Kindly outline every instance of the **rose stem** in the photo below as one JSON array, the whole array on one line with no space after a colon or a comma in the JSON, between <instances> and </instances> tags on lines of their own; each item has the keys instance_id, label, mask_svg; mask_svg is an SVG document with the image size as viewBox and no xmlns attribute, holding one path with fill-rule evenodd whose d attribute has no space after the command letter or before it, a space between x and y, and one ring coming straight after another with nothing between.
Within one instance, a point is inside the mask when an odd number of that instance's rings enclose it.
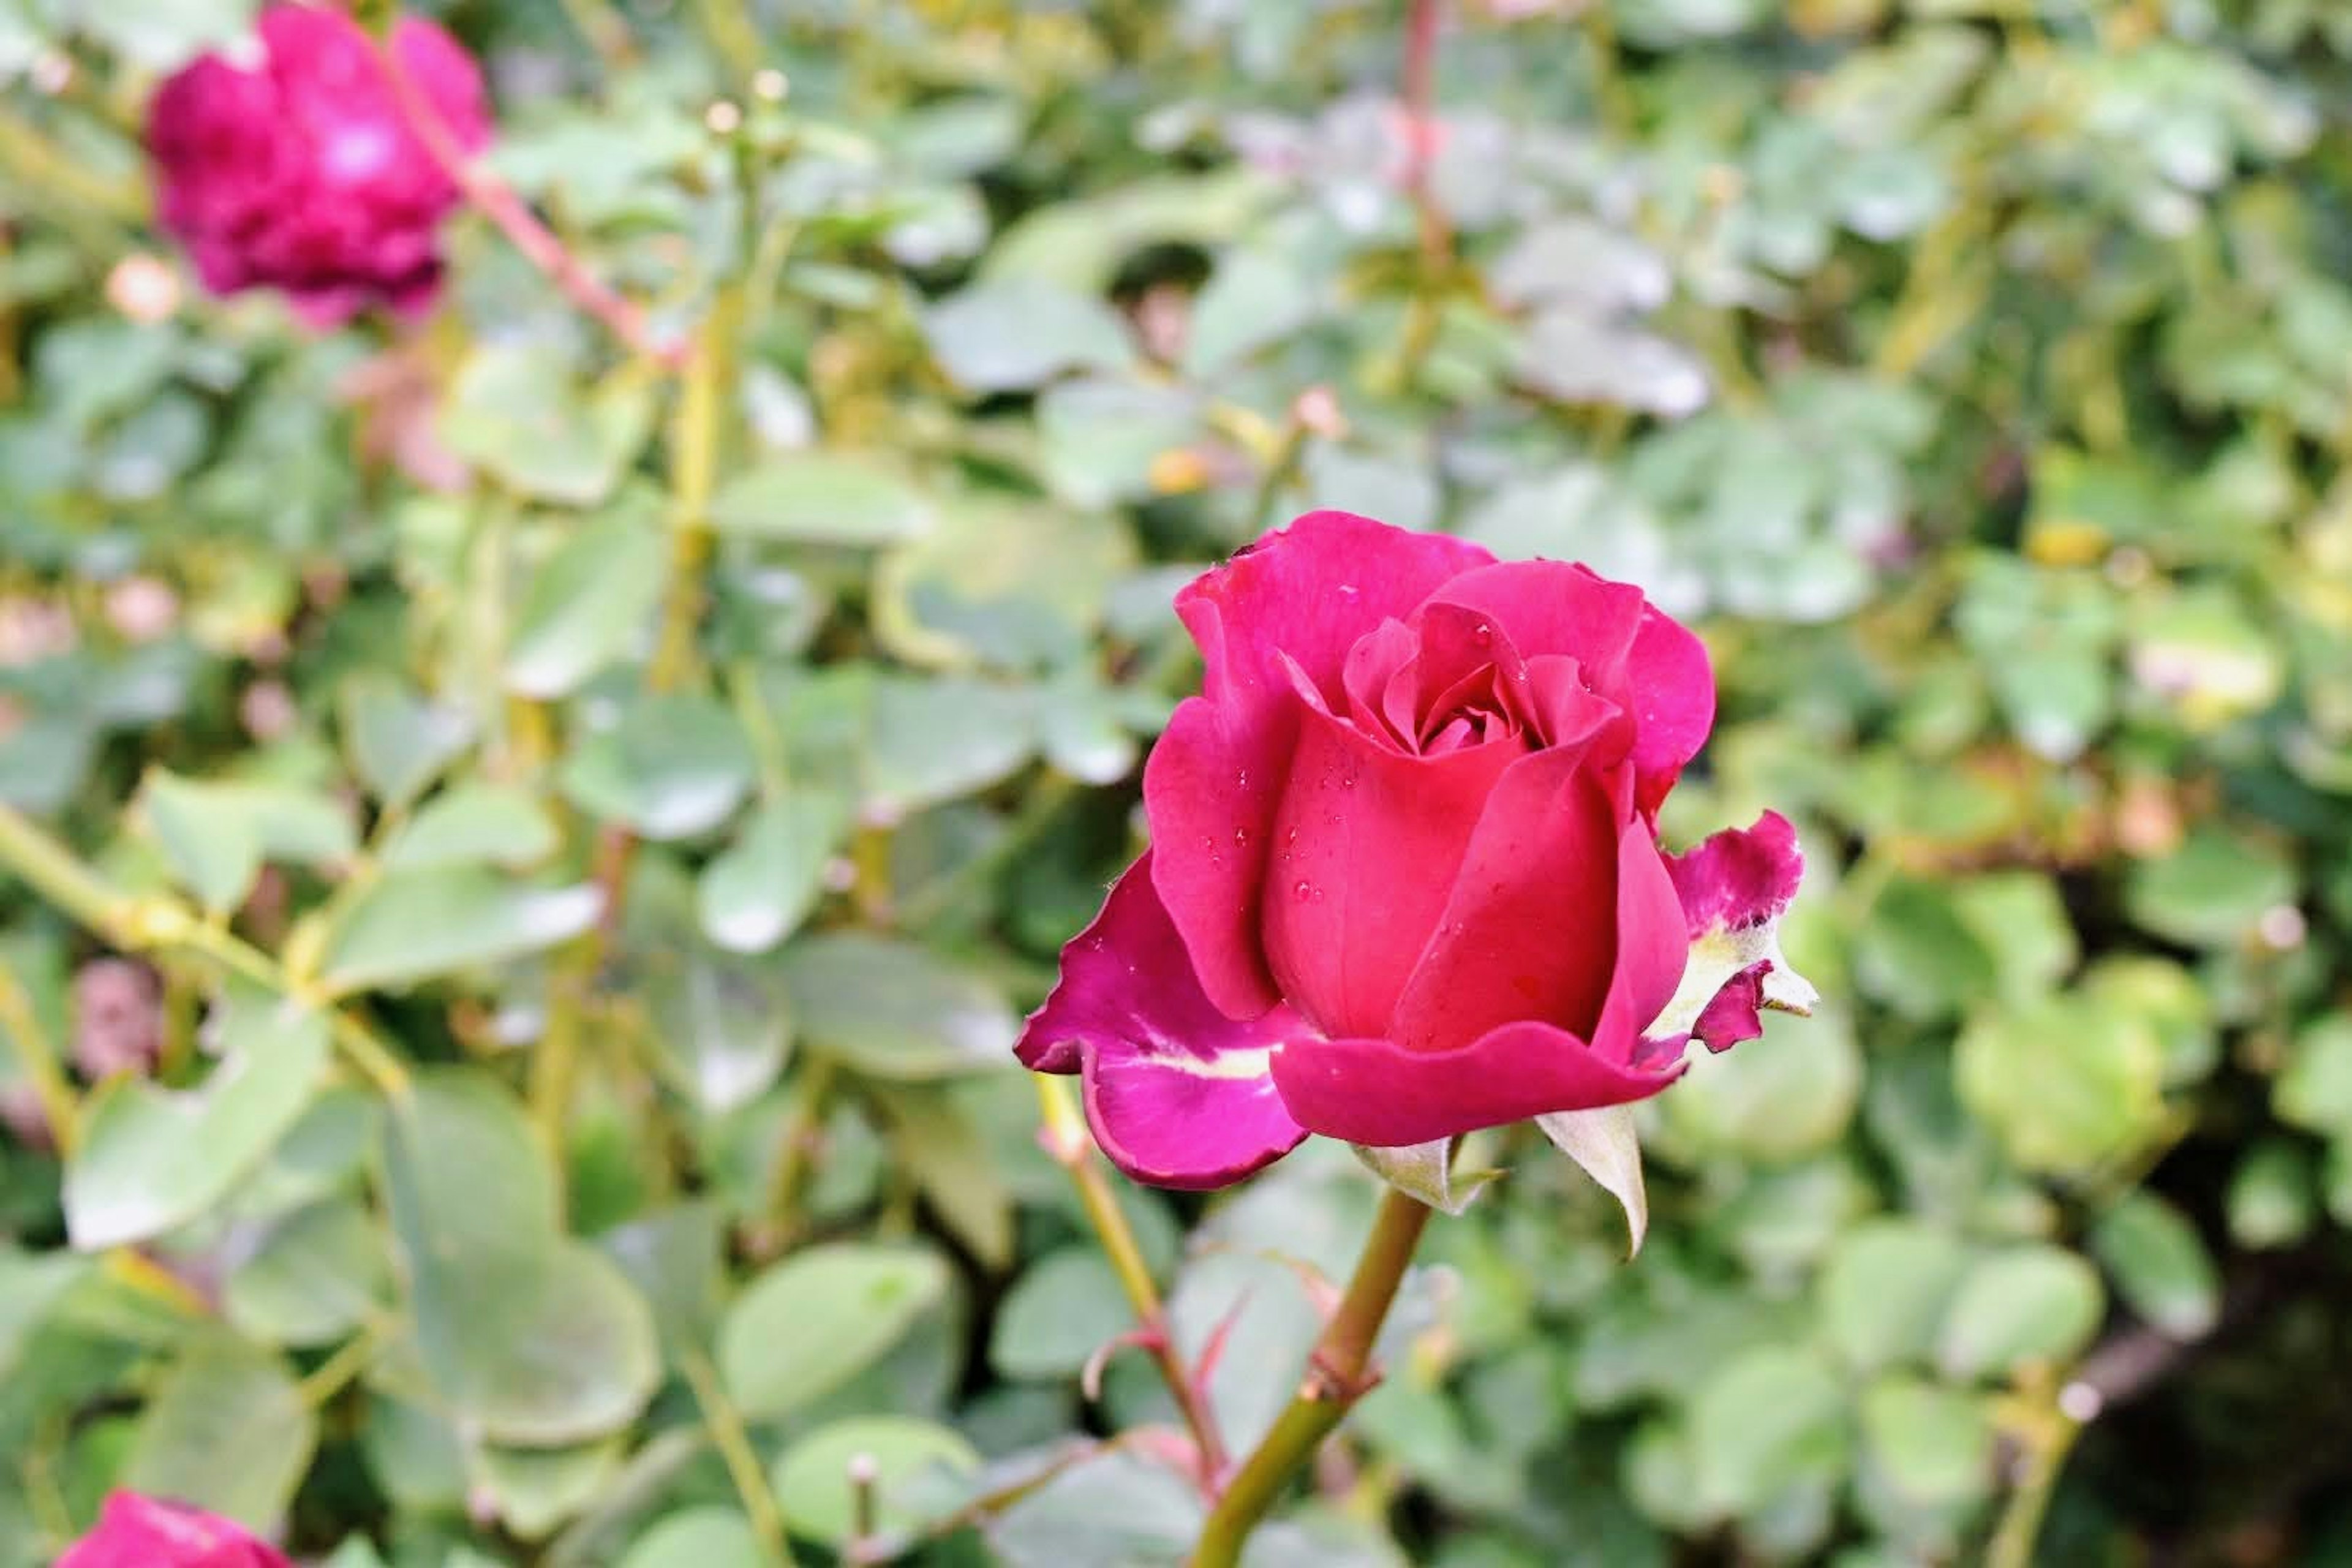
<instances>
[{"instance_id":1,"label":"rose stem","mask_svg":"<svg viewBox=\"0 0 2352 1568\"><path fill-rule=\"evenodd\" d=\"M335 998L309 978L290 973L279 962L217 925L205 922L174 899L120 894L66 847L14 808L0 803L0 866L14 871L41 898L119 949L198 956L291 1000L324 1005L333 1038L354 1067L393 1100L405 1097L408 1073L386 1043L356 1016L333 1005Z\"/></svg>"},{"instance_id":2,"label":"rose stem","mask_svg":"<svg viewBox=\"0 0 2352 1568\"><path fill-rule=\"evenodd\" d=\"M0 1033L13 1040L22 1071L33 1088L55 1147L68 1157L74 1152L79 1139L79 1119L77 1095L64 1070L56 1045L40 1019L28 994L10 968L0 964Z\"/></svg>"},{"instance_id":3,"label":"rose stem","mask_svg":"<svg viewBox=\"0 0 2352 1568\"><path fill-rule=\"evenodd\" d=\"M463 148L439 111L414 80L389 37L378 41L378 50L404 117L436 163L475 207L485 215L520 253L562 289L580 309L599 321L635 353L674 371L682 367L683 357L677 346L660 344L653 339L642 310L597 279L533 213L520 196L483 162Z\"/></svg>"},{"instance_id":4,"label":"rose stem","mask_svg":"<svg viewBox=\"0 0 2352 1568\"><path fill-rule=\"evenodd\" d=\"M1432 154L1438 126L1433 115L1434 64L1442 0L1410 0L1401 74L1407 141L1403 184L1414 211L1420 247L1421 274L1403 330L1397 371L1399 388L1411 384L1434 344L1440 324L1442 297L1454 270L1452 230L1430 186Z\"/></svg>"},{"instance_id":5,"label":"rose stem","mask_svg":"<svg viewBox=\"0 0 2352 1568\"><path fill-rule=\"evenodd\" d=\"M1307 1467L1324 1440L1378 1380L1369 1365L1373 1345L1432 1211L1428 1206L1393 1188L1388 1188L1339 1307L1315 1345L1300 1391L1234 1477L1205 1522L1190 1568L1233 1568L1249 1536L1290 1478Z\"/></svg>"},{"instance_id":6,"label":"rose stem","mask_svg":"<svg viewBox=\"0 0 2352 1568\"><path fill-rule=\"evenodd\" d=\"M740 1415L728 1396L719 1370L700 1347L689 1347L681 1357L680 1369L694 1397L705 1426L736 1489L762 1563L769 1568L794 1568L794 1561L776 1498Z\"/></svg>"},{"instance_id":7,"label":"rose stem","mask_svg":"<svg viewBox=\"0 0 2352 1568\"><path fill-rule=\"evenodd\" d=\"M1142 1337L1196 1443L1202 1489L1213 1489L1225 1469L1226 1457L1213 1412L1174 1344L1159 1292L1128 1220L1095 1153L1091 1134L1059 1079L1039 1073L1035 1078L1045 1121L1043 1142L1049 1155L1067 1172L1142 1329Z\"/></svg>"}]
</instances>

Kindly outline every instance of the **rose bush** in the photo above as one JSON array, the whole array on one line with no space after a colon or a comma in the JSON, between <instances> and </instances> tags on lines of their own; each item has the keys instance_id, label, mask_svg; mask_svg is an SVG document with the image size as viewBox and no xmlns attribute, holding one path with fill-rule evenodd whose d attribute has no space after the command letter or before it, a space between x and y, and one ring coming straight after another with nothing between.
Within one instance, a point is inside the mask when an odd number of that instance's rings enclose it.
<instances>
[{"instance_id":1,"label":"rose bush","mask_svg":"<svg viewBox=\"0 0 2352 1568\"><path fill-rule=\"evenodd\" d=\"M280 288L307 321L331 326L374 302L407 314L427 307L437 291L443 268L436 229L460 194L413 130L377 43L354 21L338 13L298 5L274 5L260 16L254 60L205 53L166 81L152 99L145 140L158 174L159 215L165 227L186 247L205 286L224 294L256 286ZM461 46L430 21L403 16L389 41L408 80L463 150L486 143L489 124L479 72Z\"/></svg>"},{"instance_id":2,"label":"rose bush","mask_svg":"<svg viewBox=\"0 0 2352 1568\"><path fill-rule=\"evenodd\" d=\"M108 1498L97 1525L59 1559L56 1568L289 1568L288 1558L235 1524L205 1512L129 1492L115 1492Z\"/></svg>"},{"instance_id":3,"label":"rose bush","mask_svg":"<svg viewBox=\"0 0 2352 1568\"><path fill-rule=\"evenodd\" d=\"M1476 544L1326 510L1266 537L1183 590L1176 607L1206 661L1202 693L1181 705L1148 763L1144 792L1153 846L1118 879L1097 919L1063 951L1060 984L1029 1022L1017 1051L1033 1069L1081 1075L1097 1139L1137 1179L1181 1189L1223 1185L1281 1156L1311 1131L1374 1146L1407 1146L1536 1116L1637 1101L1674 1081L1693 1035L1717 1050L1757 1033L1759 1005L1804 1006L1811 993L1780 963L1773 931L1802 869L1792 830L1775 814L1675 857L1660 847L1656 813L1713 724L1713 674L1700 641L1632 587L1557 561L1501 563Z\"/></svg>"}]
</instances>

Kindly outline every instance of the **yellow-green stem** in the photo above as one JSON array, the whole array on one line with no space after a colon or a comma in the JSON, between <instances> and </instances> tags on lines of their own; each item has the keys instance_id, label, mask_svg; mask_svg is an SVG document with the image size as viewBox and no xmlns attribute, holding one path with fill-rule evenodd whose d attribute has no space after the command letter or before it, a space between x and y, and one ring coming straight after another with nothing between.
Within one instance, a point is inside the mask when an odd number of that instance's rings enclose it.
<instances>
[{"instance_id":1,"label":"yellow-green stem","mask_svg":"<svg viewBox=\"0 0 2352 1568\"><path fill-rule=\"evenodd\" d=\"M810 1156L824 1121L837 1071L831 1058L813 1055L800 1071L793 1100L780 1133L780 1145L770 1182L765 1211L768 1220L758 1248L765 1256L774 1256L789 1246L799 1225L800 1191L810 1166Z\"/></svg>"},{"instance_id":2,"label":"yellow-green stem","mask_svg":"<svg viewBox=\"0 0 2352 1568\"><path fill-rule=\"evenodd\" d=\"M719 460L721 421L743 301L739 289L728 288L717 296L691 349L670 434L671 552L658 637L648 679L655 690L675 689L693 670L699 624L706 597L704 579L715 543L709 512Z\"/></svg>"},{"instance_id":3,"label":"yellow-green stem","mask_svg":"<svg viewBox=\"0 0 2352 1568\"><path fill-rule=\"evenodd\" d=\"M1175 1346L1159 1291L1132 1228L1096 1154L1092 1135L1059 1078L1034 1074L1045 1124L1044 1141L1048 1152L1069 1173L1083 1207L1139 1322L1144 1340L1197 1446L1200 1479L1205 1489L1215 1487L1228 1462L1218 1426L1202 1390Z\"/></svg>"},{"instance_id":4,"label":"yellow-green stem","mask_svg":"<svg viewBox=\"0 0 2352 1568\"><path fill-rule=\"evenodd\" d=\"M334 997L289 975L279 963L222 928L200 920L183 904L167 898L125 895L115 890L66 847L14 808L0 803L0 864L14 871L44 900L119 949L200 957L289 999L327 1006L331 1036L353 1066L390 1097L405 1096L408 1072L389 1047L358 1018L333 1005Z\"/></svg>"},{"instance_id":5,"label":"yellow-green stem","mask_svg":"<svg viewBox=\"0 0 2352 1568\"><path fill-rule=\"evenodd\" d=\"M79 1102L53 1040L42 1024L29 994L11 969L0 965L0 1032L12 1040L20 1067L34 1090L58 1152L70 1156L79 1139Z\"/></svg>"},{"instance_id":6,"label":"yellow-green stem","mask_svg":"<svg viewBox=\"0 0 2352 1568\"><path fill-rule=\"evenodd\" d=\"M2083 1428L2081 1422L2067 1415L2054 1401L2047 1411L2039 1413L2024 1435L2026 1474L2007 1500L1984 1559L1986 1568L2032 1568L2043 1520L2066 1461Z\"/></svg>"},{"instance_id":7,"label":"yellow-green stem","mask_svg":"<svg viewBox=\"0 0 2352 1568\"><path fill-rule=\"evenodd\" d=\"M626 22L610 0L562 0L562 7L570 22L592 47L607 71L616 72L633 64L636 56L635 45Z\"/></svg>"},{"instance_id":8,"label":"yellow-green stem","mask_svg":"<svg viewBox=\"0 0 2352 1568\"><path fill-rule=\"evenodd\" d=\"M1371 1352L1432 1210L1397 1190L1388 1187L1341 1303L1311 1352L1307 1373L1297 1395L1226 1487L1205 1524L1190 1568L1230 1568L1237 1563L1246 1540L1289 1481L1309 1465L1324 1440L1377 1380L1370 1366Z\"/></svg>"},{"instance_id":9,"label":"yellow-green stem","mask_svg":"<svg viewBox=\"0 0 2352 1568\"><path fill-rule=\"evenodd\" d=\"M150 210L144 185L137 179L110 179L97 173L28 122L12 114L0 113L0 163L16 180L121 223L140 224L146 221Z\"/></svg>"},{"instance_id":10,"label":"yellow-green stem","mask_svg":"<svg viewBox=\"0 0 2352 1568\"><path fill-rule=\"evenodd\" d=\"M680 1368L694 1395L707 1428L728 1469L764 1561L772 1568L790 1568L793 1561L777 1503L740 1415L728 1398L716 1368L700 1348L689 1348L683 1355Z\"/></svg>"},{"instance_id":11,"label":"yellow-green stem","mask_svg":"<svg viewBox=\"0 0 2352 1568\"><path fill-rule=\"evenodd\" d=\"M301 1379L298 1391L305 1406L313 1410L322 1408L368 1368L381 1347L378 1330L373 1325L364 1326L324 1362Z\"/></svg>"}]
</instances>

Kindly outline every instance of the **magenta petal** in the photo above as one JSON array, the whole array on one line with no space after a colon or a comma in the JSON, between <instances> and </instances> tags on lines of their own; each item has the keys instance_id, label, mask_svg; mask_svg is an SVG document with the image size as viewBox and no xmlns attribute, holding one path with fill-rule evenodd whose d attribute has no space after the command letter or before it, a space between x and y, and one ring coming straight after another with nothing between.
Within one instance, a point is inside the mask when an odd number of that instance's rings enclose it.
<instances>
[{"instance_id":1,"label":"magenta petal","mask_svg":"<svg viewBox=\"0 0 2352 1568\"><path fill-rule=\"evenodd\" d=\"M203 1511L119 1489L108 1495L96 1526L58 1560L57 1568L288 1568L288 1558L236 1524Z\"/></svg>"},{"instance_id":2,"label":"magenta petal","mask_svg":"<svg viewBox=\"0 0 2352 1568\"><path fill-rule=\"evenodd\" d=\"M1175 608L1205 658L1203 693L1181 704L1147 763L1143 792L1156 847L1154 880L1211 998L1233 1017L1255 1017L1279 1000L1259 950L1261 889L1269 834L1304 709L1284 666L1286 654L1328 703L1345 709L1341 675L1349 649L1386 619L1403 619L1441 584L1468 567L1492 562L1485 550L1454 539L1402 531L1348 513L1313 512L1255 542L1179 593Z\"/></svg>"},{"instance_id":3,"label":"magenta petal","mask_svg":"<svg viewBox=\"0 0 2352 1568\"><path fill-rule=\"evenodd\" d=\"M1444 1051L1420 1051L1378 1038L1314 1039L1289 1044L1275 1058L1275 1079L1288 1111L1313 1132L1377 1146L1411 1145L1558 1111L1595 1108L1643 1100L1670 1083L1684 1070L1678 1062L1654 1069L1613 1062L1574 1036L1545 1023L1521 1022L1501 1026L1464 1047Z\"/></svg>"},{"instance_id":4,"label":"magenta petal","mask_svg":"<svg viewBox=\"0 0 2352 1568\"><path fill-rule=\"evenodd\" d=\"M1225 1185L1280 1157L1306 1136L1273 1089L1268 1052L1308 1032L1295 1013L1280 1005L1247 1024L1230 1019L1203 994L1176 929L1156 895L1150 851L1122 874L1095 921L1064 948L1060 983L1028 1024L1015 1049L1024 1064L1043 1072L1083 1072L1087 1111L1097 1142L1119 1168L1139 1181L1167 1187L1202 1189Z\"/></svg>"},{"instance_id":5,"label":"magenta petal","mask_svg":"<svg viewBox=\"0 0 2352 1568\"><path fill-rule=\"evenodd\" d=\"M1544 655L1567 655L1578 660L1592 690L1613 697L1624 675L1647 605L1639 588L1602 579L1584 566L1548 561L1510 563L1465 573L1445 584L1433 597L1435 603L1463 606L1492 617L1496 627L1507 634L1520 656L1531 661Z\"/></svg>"},{"instance_id":6,"label":"magenta petal","mask_svg":"<svg viewBox=\"0 0 2352 1568\"><path fill-rule=\"evenodd\" d=\"M1792 900L1802 878L1803 861L1793 826L1777 812L1765 811L1751 828L1718 831L1683 854L1668 857L1668 868L1685 913L1689 935L1696 940L1717 930L1753 927L1780 917Z\"/></svg>"},{"instance_id":7,"label":"magenta petal","mask_svg":"<svg viewBox=\"0 0 2352 1568\"><path fill-rule=\"evenodd\" d=\"M1653 606L1646 606L1628 659L1628 685L1637 725L1632 757L1639 776L1642 807L1654 814L1688 761L1701 749L1711 729L1715 713L1716 693L1710 660L1703 644L1692 632Z\"/></svg>"},{"instance_id":8,"label":"magenta petal","mask_svg":"<svg viewBox=\"0 0 2352 1568\"><path fill-rule=\"evenodd\" d=\"M1640 1054L1639 1030L1674 992L1683 957L1673 889L1661 858L1638 822L1622 834L1616 853L1616 970L1589 1038L1538 1020L1505 1023L1450 1049L1417 1049L1391 1039L1303 1037L1286 1044L1274 1059L1275 1080L1291 1114L1310 1131L1387 1147L1415 1143L1558 1111L1591 1109L1641 1100L1671 1083L1684 1070L1679 1060L1651 1061Z\"/></svg>"},{"instance_id":9,"label":"magenta petal","mask_svg":"<svg viewBox=\"0 0 2352 1568\"><path fill-rule=\"evenodd\" d=\"M1801 1008L1811 1005L1811 989L1790 973L1773 978L1786 965L1779 952L1776 927L1800 886L1804 864L1793 826L1779 814L1768 811L1749 828L1719 831L1684 854L1669 858L1668 867L1684 915L1694 963L1706 962L1726 977L1689 1027L1710 1049L1720 1051L1761 1033L1760 1007L1769 1005ZM1775 985L1790 988L1776 997Z\"/></svg>"},{"instance_id":10,"label":"magenta petal","mask_svg":"<svg viewBox=\"0 0 2352 1568\"><path fill-rule=\"evenodd\" d=\"M1410 1050L1438 1050L1460 1047L1512 1020L1538 1019L1581 1034L1595 1024L1614 970L1617 837L1609 801L1575 749L1559 749L1523 755L1504 773L1486 797L1427 948L1399 999L1391 1028L1349 1033L1387 1033Z\"/></svg>"},{"instance_id":11,"label":"magenta petal","mask_svg":"<svg viewBox=\"0 0 2352 1568\"><path fill-rule=\"evenodd\" d=\"M1393 1009L1435 927L1487 795L1521 753L1519 742L1510 737L1427 757L1401 753L1325 713L1309 712L1297 745L1296 758L1274 825L1274 858L1265 873L1272 886L1264 909L1264 949L1284 994L1323 1033L1374 1036L1387 1032Z\"/></svg>"}]
</instances>

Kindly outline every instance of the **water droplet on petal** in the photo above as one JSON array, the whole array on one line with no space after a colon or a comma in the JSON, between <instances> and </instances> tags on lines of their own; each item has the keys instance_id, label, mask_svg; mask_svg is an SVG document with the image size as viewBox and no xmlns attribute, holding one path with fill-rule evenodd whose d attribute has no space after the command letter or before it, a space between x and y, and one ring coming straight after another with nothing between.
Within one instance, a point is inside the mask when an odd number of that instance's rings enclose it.
<instances>
[{"instance_id":1,"label":"water droplet on petal","mask_svg":"<svg viewBox=\"0 0 2352 1568\"><path fill-rule=\"evenodd\" d=\"M1293 891L1296 898L1301 901L1307 901L1314 896L1315 889L1308 881L1302 879L1295 884Z\"/></svg>"},{"instance_id":2,"label":"water droplet on petal","mask_svg":"<svg viewBox=\"0 0 2352 1568\"><path fill-rule=\"evenodd\" d=\"M1236 826L1234 830L1233 837L1234 845L1238 847L1246 847L1248 840L1248 831L1244 826Z\"/></svg>"}]
</instances>

